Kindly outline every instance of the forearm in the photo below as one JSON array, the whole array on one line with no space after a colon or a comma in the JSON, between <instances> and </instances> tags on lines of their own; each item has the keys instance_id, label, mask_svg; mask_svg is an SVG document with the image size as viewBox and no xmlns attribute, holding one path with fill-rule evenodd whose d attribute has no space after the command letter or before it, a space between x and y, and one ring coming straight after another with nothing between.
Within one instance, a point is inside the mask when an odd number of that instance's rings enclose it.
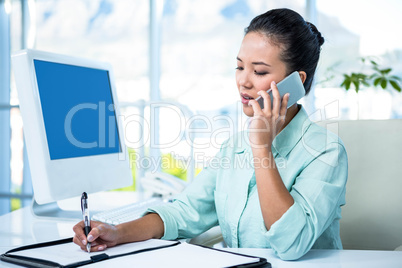
<instances>
[{"instance_id":1,"label":"forearm","mask_svg":"<svg viewBox=\"0 0 402 268\"><path fill-rule=\"evenodd\" d=\"M160 239L164 234L164 225L162 220L159 215L155 213L151 213L146 215L143 217L134 221L129 222L117 225L118 235L118 240L117 244L127 243L131 242L149 240L147 239L155 238Z\"/></svg>"},{"instance_id":2,"label":"forearm","mask_svg":"<svg viewBox=\"0 0 402 268\"><path fill-rule=\"evenodd\" d=\"M293 205L294 201L288 190L285 186L276 166L272 152L266 148L262 148L258 149L253 149L254 163L255 173L259 198L262 213L266 228L269 230L272 224L279 220L286 211Z\"/></svg>"}]
</instances>

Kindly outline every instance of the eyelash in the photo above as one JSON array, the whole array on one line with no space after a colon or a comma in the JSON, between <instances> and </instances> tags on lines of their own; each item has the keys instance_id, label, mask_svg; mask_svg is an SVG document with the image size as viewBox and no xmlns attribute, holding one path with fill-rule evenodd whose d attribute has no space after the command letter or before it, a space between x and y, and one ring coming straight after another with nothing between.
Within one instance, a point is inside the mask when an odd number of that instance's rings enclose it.
<instances>
[{"instance_id":1,"label":"eyelash","mask_svg":"<svg viewBox=\"0 0 402 268\"><path fill-rule=\"evenodd\" d=\"M254 75L255 74L259 76L262 76L268 74L267 72L261 73L254 71Z\"/></svg>"},{"instance_id":2,"label":"eyelash","mask_svg":"<svg viewBox=\"0 0 402 268\"><path fill-rule=\"evenodd\" d=\"M255 74L259 76L262 76L268 74L267 72L260 73L256 71L254 71L254 75ZM234 69L242 71L243 70L245 69L242 67L237 67Z\"/></svg>"}]
</instances>

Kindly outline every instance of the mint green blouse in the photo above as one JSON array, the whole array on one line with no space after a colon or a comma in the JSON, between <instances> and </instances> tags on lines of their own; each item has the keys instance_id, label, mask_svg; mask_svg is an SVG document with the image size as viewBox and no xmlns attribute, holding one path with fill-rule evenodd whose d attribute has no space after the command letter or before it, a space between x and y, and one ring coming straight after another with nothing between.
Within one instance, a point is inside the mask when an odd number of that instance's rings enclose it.
<instances>
[{"instance_id":1,"label":"mint green blouse","mask_svg":"<svg viewBox=\"0 0 402 268\"><path fill-rule=\"evenodd\" d=\"M339 226L341 215L341 206L345 204L345 188L348 171L347 155L342 141L334 134L310 121L305 110L301 108L294 118L274 139L272 149L276 164L284 184L294 199L294 203L281 218L272 225L268 232L265 226L259 203L256 181L252 160L253 156L249 144L248 131L240 132L225 142L218 153L183 192L169 205L154 207L147 211L159 214L164 223L165 232L162 239L192 238L219 224L224 240L229 247L264 248L272 248L281 259L288 260L298 259L311 249L342 249Z\"/></svg>"}]
</instances>

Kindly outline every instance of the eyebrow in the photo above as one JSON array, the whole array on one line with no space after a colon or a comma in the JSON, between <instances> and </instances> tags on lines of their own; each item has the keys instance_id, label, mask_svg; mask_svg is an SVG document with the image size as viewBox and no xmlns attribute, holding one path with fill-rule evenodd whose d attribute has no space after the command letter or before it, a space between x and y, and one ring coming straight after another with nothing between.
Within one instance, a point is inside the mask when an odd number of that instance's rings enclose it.
<instances>
[{"instance_id":1,"label":"eyebrow","mask_svg":"<svg viewBox=\"0 0 402 268\"><path fill-rule=\"evenodd\" d=\"M270 67L272 66L268 64L261 61L258 62L252 62L253 65L264 65ZM237 60L241 62L244 62L238 57L236 57Z\"/></svg>"}]
</instances>

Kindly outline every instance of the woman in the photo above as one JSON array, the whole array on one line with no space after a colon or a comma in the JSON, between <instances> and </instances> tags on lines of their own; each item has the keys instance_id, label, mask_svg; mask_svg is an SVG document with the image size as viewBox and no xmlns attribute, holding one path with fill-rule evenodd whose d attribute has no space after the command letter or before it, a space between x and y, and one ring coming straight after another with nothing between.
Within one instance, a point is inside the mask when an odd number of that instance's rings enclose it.
<instances>
[{"instance_id":1,"label":"woman","mask_svg":"<svg viewBox=\"0 0 402 268\"><path fill-rule=\"evenodd\" d=\"M219 224L225 241L229 247L255 247L272 248L279 257L286 260L298 259L312 248L342 249L339 232L340 207L345 204L345 186L347 178L347 158L345 148L337 136L327 132L310 121L304 109L296 103L287 109L288 94L281 100L276 84L294 71L298 71L307 93L310 89L319 57L320 48L324 40L314 25L305 21L300 15L290 9L275 9L254 18L246 30L237 58L236 81L245 114L251 118L249 129L232 137L224 143L215 160L210 163L172 204L149 209L148 214L138 220L115 226L93 222L88 241L92 242L92 251L98 251L117 244L154 238L171 239L193 237ZM73 227L75 232L74 242L85 250L86 241L82 222ZM255 100L260 95L264 100L263 110ZM272 89L273 99L272 103L266 91Z\"/></svg>"}]
</instances>

